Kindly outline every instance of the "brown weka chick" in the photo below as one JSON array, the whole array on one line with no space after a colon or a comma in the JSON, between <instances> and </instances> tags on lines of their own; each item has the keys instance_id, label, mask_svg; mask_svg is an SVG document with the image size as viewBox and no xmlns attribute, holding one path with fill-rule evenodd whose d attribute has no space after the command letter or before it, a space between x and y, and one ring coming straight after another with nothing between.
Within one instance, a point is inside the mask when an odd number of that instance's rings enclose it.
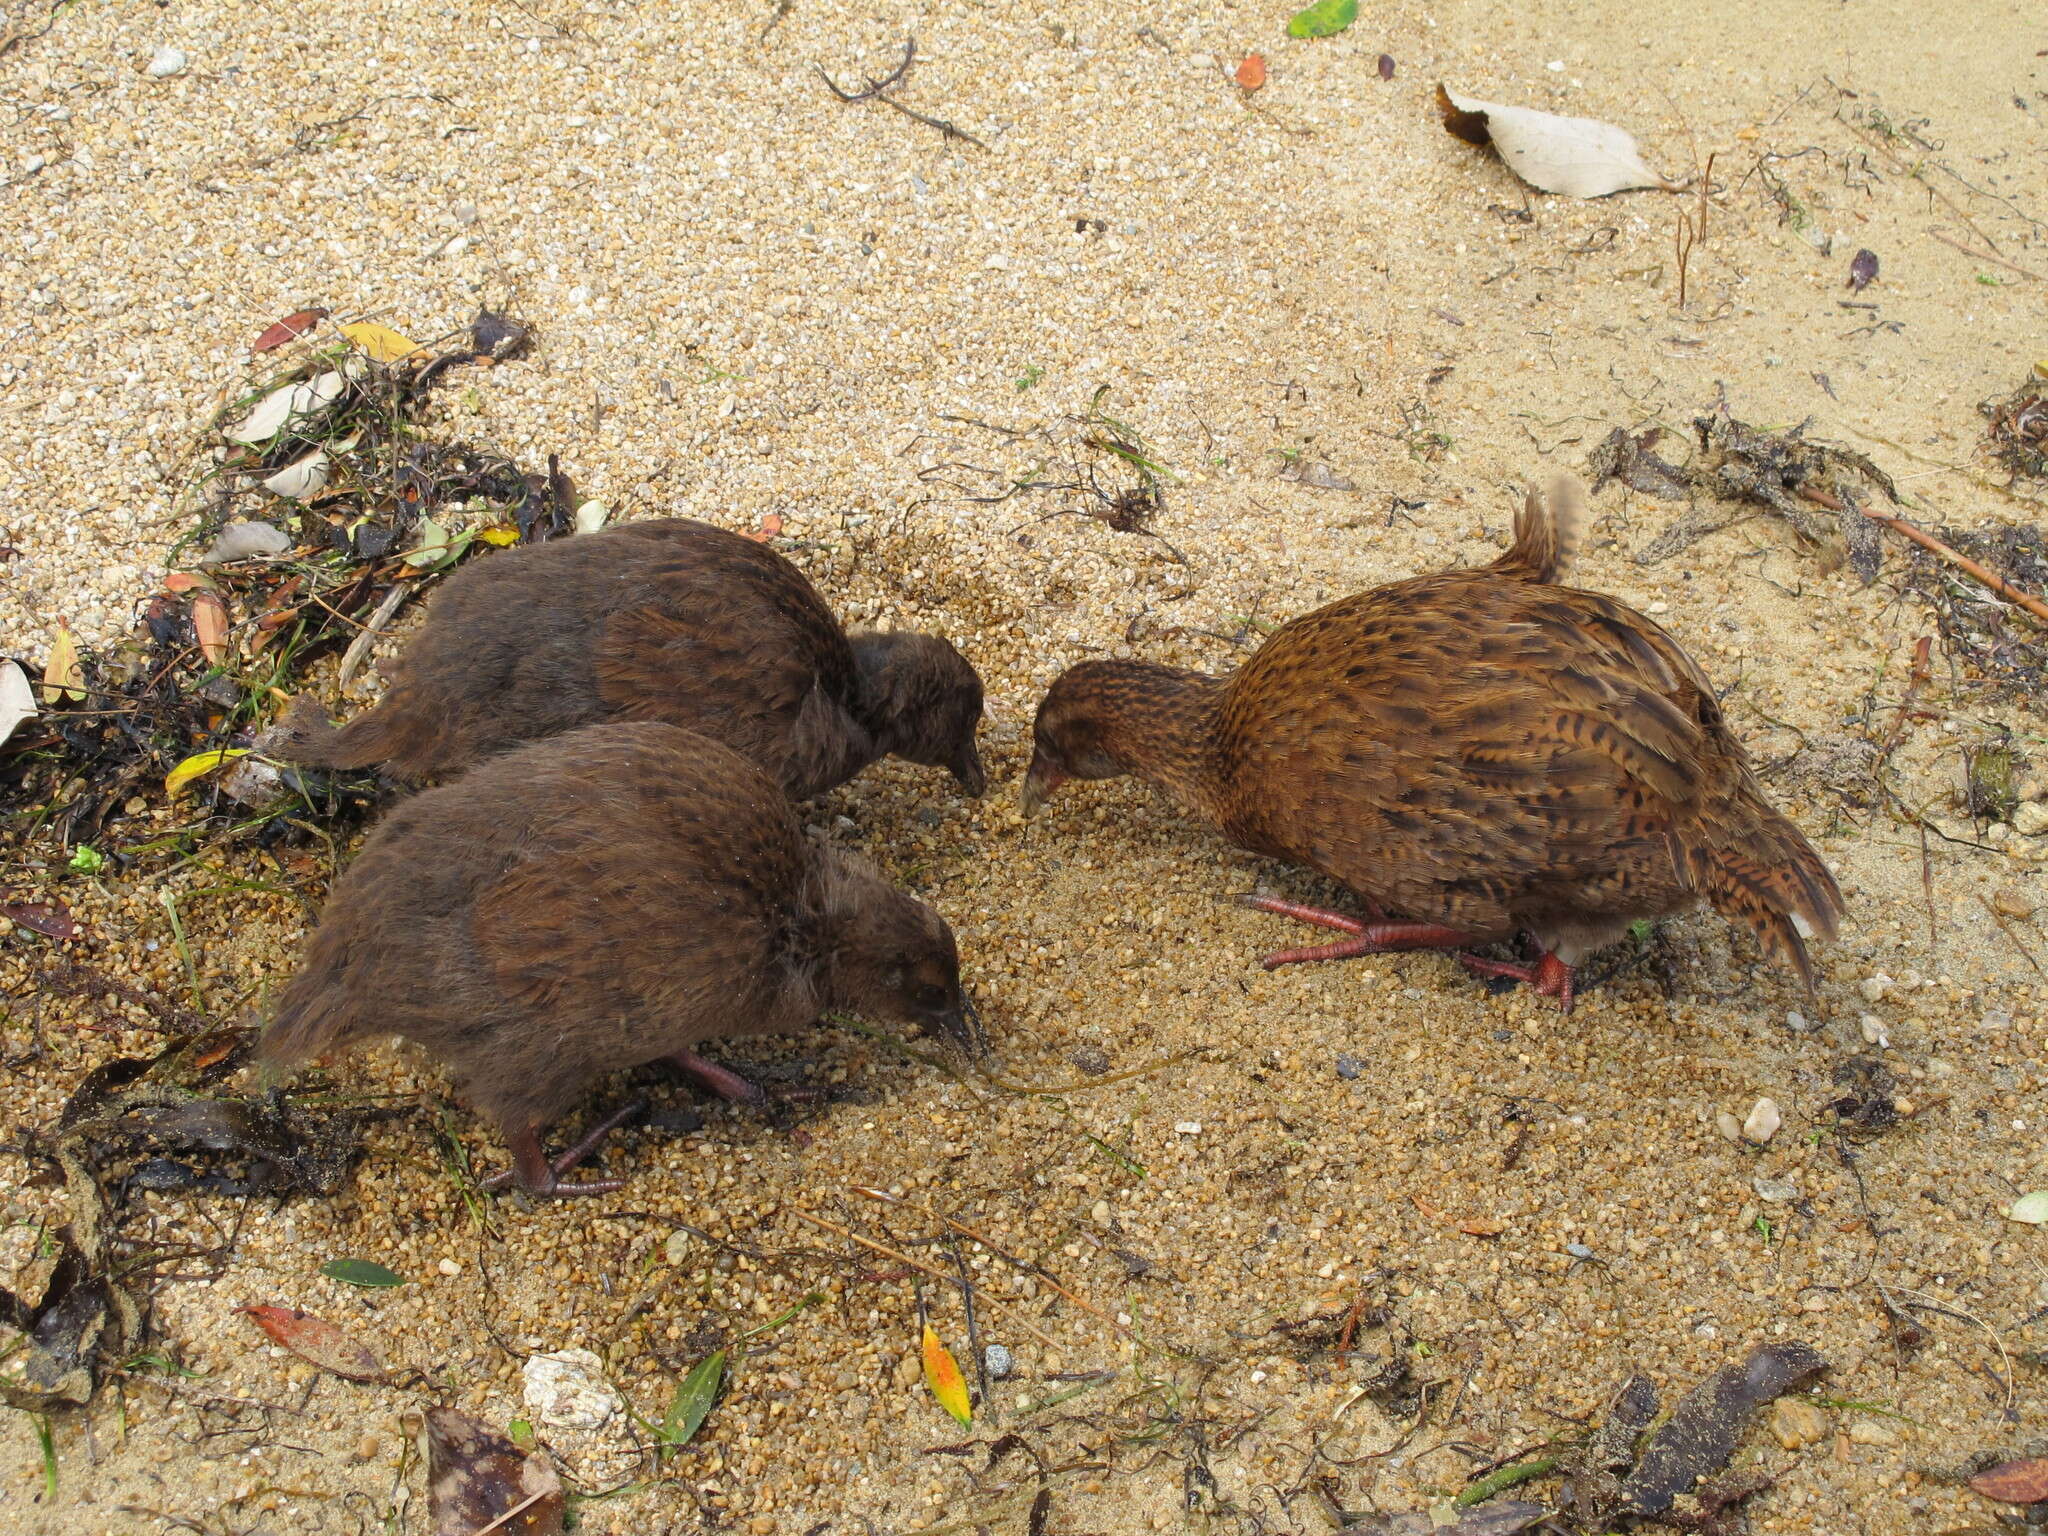
<instances>
[{"instance_id":1,"label":"brown weka chick","mask_svg":"<svg viewBox=\"0 0 2048 1536\"><path fill-rule=\"evenodd\" d=\"M1767 803L1706 677L1669 634L1643 615L1601 594L1555 585L1583 507L1583 488L1566 478L1551 485L1549 511L1531 494L1508 552L1491 565L1404 580L1340 600L1286 624L1227 679L1136 661L1084 662L1057 679L1039 708L1024 801L1027 815L1061 782L1133 774L1157 785L1247 850L1317 868L1361 897L1366 920L1259 897L1251 905L1352 934L1343 942L1271 955L1266 966L1395 950L1483 945L1528 933L1541 953L1531 966L1462 956L1476 974L1520 979L1571 1007L1574 967L1585 954L1620 937L1632 921L1677 912L1703 897L1814 985L1805 940L1834 933L1842 902L1836 883L1800 830Z\"/></svg>"},{"instance_id":2,"label":"brown weka chick","mask_svg":"<svg viewBox=\"0 0 2048 1536\"><path fill-rule=\"evenodd\" d=\"M381 765L408 782L442 779L512 745L604 720L653 719L701 731L757 762L796 800L823 793L887 754L950 769L969 795L980 795L986 780L974 739L984 709L981 682L969 663L945 640L913 632L848 634L809 581L793 564L759 542L699 521L647 520L515 550L465 565L451 576L397 665L391 689L375 707L337 730L311 696L299 698L265 748L289 760L323 768Z\"/></svg>"},{"instance_id":3,"label":"brown weka chick","mask_svg":"<svg viewBox=\"0 0 2048 1536\"><path fill-rule=\"evenodd\" d=\"M741 756L701 735L659 722L593 726L495 757L453 783L404 800L373 832L339 881L263 1042L266 1057L286 1064L377 1034L406 1035L449 1064L468 1102L496 1121L514 1157L510 1177L533 1194L605 1193L618 1181L560 1182L618 1116L550 1165L538 1135L601 1075L665 1057L720 1096L759 1098L750 1083L694 1054L706 1037L794 1030L835 1008L916 1024L978 1054L979 1024L959 981L955 940L941 917L857 861L805 835L780 788Z\"/></svg>"}]
</instances>

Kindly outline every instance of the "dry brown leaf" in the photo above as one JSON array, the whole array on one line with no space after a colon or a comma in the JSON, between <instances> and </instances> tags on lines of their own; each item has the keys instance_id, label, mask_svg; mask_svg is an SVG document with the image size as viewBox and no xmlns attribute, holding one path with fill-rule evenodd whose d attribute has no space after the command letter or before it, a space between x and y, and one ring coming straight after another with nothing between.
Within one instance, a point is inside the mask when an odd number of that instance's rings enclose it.
<instances>
[{"instance_id":1,"label":"dry brown leaf","mask_svg":"<svg viewBox=\"0 0 2048 1536\"><path fill-rule=\"evenodd\" d=\"M2048 1500L2048 1458L2034 1458L2006 1462L1983 1471L1970 1479L1969 1486L1975 1491L1989 1498L2012 1504L2025 1505Z\"/></svg>"},{"instance_id":2,"label":"dry brown leaf","mask_svg":"<svg viewBox=\"0 0 2048 1536\"><path fill-rule=\"evenodd\" d=\"M1644 163L1632 136L1618 127L1592 119L1570 117L1454 95L1439 83L1436 99L1446 130L1469 143L1493 146L1517 176L1540 190L1589 199L1635 188L1678 189L1678 185L1657 174Z\"/></svg>"},{"instance_id":3,"label":"dry brown leaf","mask_svg":"<svg viewBox=\"0 0 2048 1536\"><path fill-rule=\"evenodd\" d=\"M195 636L204 659L211 665L223 665L227 659L230 619L226 603L217 593L202 589L194 592L191 608L191 615Z\"/></svg>"},{"instance_id":4,"label":"dry brown leaf","mask_svg":"<svg viewBox=\"0 0 2048 1536\"><path fill-rule=\"evenodd\" d=\"M274 1341L320 1367L352 1382L370 1382L383 1380L385 1373L373 1352L334 1325L314 1315L293 1309L268 1305L253 1305L240 1308Z\"/></svg>"},{"instance_id":5,"label":"dry brown leaf","mask_svg":"<svg viewBox=\"0 0 2048 1536\"><path fill-rule=\"evenodd\" d=\"M560 1482L544 1456L523 1454L513 1443L473 1417L446 1406L427 1410L430 1515L435 1536L474 1536L488 1529L492 1536L561 1536L566 1500Z\"/></svg>"},{"instance_id":6,"label":"dry brown leaf","mask_svg":"<svg viewBox=\"0 0 2048 1536\"><path fill-rule=\"evenodd\" d=\"M313 329L329 312L322 308L311 308L294 313L266 328L251 346L251 353L261 353L283 345Z\"/></svg>"}]
</instances>

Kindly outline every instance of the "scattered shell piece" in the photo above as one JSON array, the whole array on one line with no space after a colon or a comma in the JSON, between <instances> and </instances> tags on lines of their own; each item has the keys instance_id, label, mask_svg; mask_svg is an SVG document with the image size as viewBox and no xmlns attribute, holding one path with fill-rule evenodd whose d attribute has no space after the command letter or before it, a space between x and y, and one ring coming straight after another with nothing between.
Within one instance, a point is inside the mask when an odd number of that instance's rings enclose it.
<instances>
[{"instance_id":1,"label":"scattered shell piece","mask_svg":"<svg viewBox=\"0 0 2048 1536\"><path fill-rule=\"evenodd\" d=\"M591 499L578 504L574 516L574 530L577 535L595 531L604 525L612 510L603 500Z\"/></svg>"},{"instance_id":2,"label":"scattered shell piece","mask_svg":"<svg viewBox=\"0 0 2048 1536\"><path fill-rule=\"evenodd\" d=\"M283 798L287 792L279 770L269 762L254 756L244 756L234 760L216 781L222 793L239 803L258 809L265 808Z\"/></svg>"},{"instance_id":3,"label":"scattered shell piece","mask_svg":"<svg viewBox=\"0 0 2048 1536\"><path fill-rule=\"evenodd\" d=\"M175 76L186 68L189 62L184 50L164 44L155 50L147 67L147 72L151 77L160 79Z\"/></svg>"},{"instance_id":4,"label":"scattered shell piece","mask_svg":"<svg viewBox=\"0 0 2048 1536\"><path fill-rule=\"evenodd\" d=\"M281 497L294 500L304 500L318 494L328 484L331 462L325 449L317 449L276 471L262 482L264 488Z\"/></svg>"},{"instance_id":5,"label":"scattered shell piece","mask_svg":"<svg viewBox=\"0 0 2048 1536\"><path fill-rule=\"evenodd\" d=\"M1861 1016L1860 1025L1861 1035L1865 1042L1883 1048L1889 1048L1890 1043L1887 1029L1883 1020L1877 1015L1867 1013Z\"/></svg>"},{"instance_id":6,"label":"scattered shell piece","mask_svg":"<svg viewBox=\"0 0 2048 1536\"><path fill-rule=\"evenodd\" d=\"M1743 1122L1727 1110L1717 1111L1715 1122L1720 1135L1731 1143L1740 1143L1743 1137Z\"/></svg>"},{"instance_id":7,"label":"scattered shell piece","mask_svg":"<svg viewBox=\"0 0 2048 1536\"><path fill-rule=\"evenodd\" d=\"M568 1349L531 1356L522 1367L524 1404L541 1422L554 1427L593 1430L601 1428L622 1406L617 1391L604 1379L602 1363L596 1354L584 1349Z\"/></svg>"},{"instance_id":8,"label":"scattered shell piece","mask_svg":"<svg viewBox=\"0 0 2048 1536\"><path fill-rule=\"evenodd\" d=\"M1768 1097L1762 1097L1757 1100L1742 1125L1741 1130L1745 1139L1758 1145L1767 1144L1782 1126L1782 1115L1774 1100Z\"/></svg>"},{"instance_id":9,"label":"scattered shell piece","mask_svg":"<svg viewBox=\"0 0 2048 1536\"><path fill-rule=\"evenodd\" d=\"M1000 1344L989 1344L984 1350L984 1364L989 1377L997 1380L1006 1379L1014 1370L1014 1361L1011 1350Z\"/></svg>"},{"instance_id":10,"label":"scattered shell piece","mask_svg":"<svg viewBox=\"0 0 2048 1536\"><path fill-rule=\"evenodd\" d=\"M1762 1175L1758 1175L1752 1179L1752 1185L1759 1198L1772 1203L1788 1203L1798 1198L1799 1191L1796 1185L1789 1180Z\"/></svg>"},{"instance_id":11,"label":"scattered shell piece","mask_svg":"<svg viewBox=\"0 0 2048 1536\"><path fill-rule=\"evenodd\" d=\"M2048 1190L2038 1190L2022 1196L2005 1212L2009 1220L2036 1225L2048 1224Z\"/></svg>"},{"instance_id":12,"label":"scattered shell piece","mask_svg":"<svg viewBox=\"0 0 2048 1536\"><path fill-rule=\"evenodd\" d=\"M1175 1129L1178 1134L1192 1136L1200 1134L1202 1127L1199 1121L1188 1120L1175 1123Z\"/></svg>"},{"instance_id":13,"label":"scattered shell piece","mask_svg":"<svg viewBox=\"0 0 2048 1536\"><path fill-rule=\"evenodd\" d=\"M292 548L291 538L271 523L253 520L237 520L226 523L196 562L203 567L280 554Z\"/></svg>"}]
</instances>

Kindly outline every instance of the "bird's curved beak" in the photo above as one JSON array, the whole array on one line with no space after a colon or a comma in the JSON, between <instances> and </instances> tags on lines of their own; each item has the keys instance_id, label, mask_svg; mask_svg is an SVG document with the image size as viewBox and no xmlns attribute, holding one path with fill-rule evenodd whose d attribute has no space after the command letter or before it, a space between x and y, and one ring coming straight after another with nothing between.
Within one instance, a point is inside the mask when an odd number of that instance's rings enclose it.
<instances>
[{"instance_id":1,"label":"bird's curved beak","mask_svg":"<svg viewBox=\"0 0 2048 1536\"><path fill-rule=\"evenodd\" d=\"M987 782L985 769L975 742L971 737L962 747L948 767L966 795L978 799L985 791Z\"/></svg>"},{"instance_id":2,"label":"bird's curved beak","mask_svg":"<svg viewBox=\"0 0 2048 1536\"><path fill-rule=\"evenodd\" d=\"M957 1048L967 1060L978 1065L987 1062L990 1054L987 1037L972 999L963 992L958 1006L948 1011L937 1020L937 1032L950 1044Z\"/></svg>"},{"instance_id":3,"label":"bird's curved beak","mask_svg":"<svg viewBox=\"0 0 2048 1536\"><path fill-rule=\"evenodd\" d=\"M1028 819L1034 817L1048 796L1068 780L1068 775L1050 762L1042 753L1034 752L1034 757L1023 783L1021 793L1021 806L1024 817Z\"/></svg>"}]
</instances>

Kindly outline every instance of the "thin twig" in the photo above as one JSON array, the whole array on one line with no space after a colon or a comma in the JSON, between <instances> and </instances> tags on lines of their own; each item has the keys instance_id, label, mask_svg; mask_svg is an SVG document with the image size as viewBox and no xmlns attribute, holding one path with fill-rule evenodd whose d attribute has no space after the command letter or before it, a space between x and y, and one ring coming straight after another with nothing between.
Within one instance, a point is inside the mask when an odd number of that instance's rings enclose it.
<instances>
[{"instance_id":1,"label":"thin twig","mask_svg":"<svg viewBox=\"0 0 2048 1536\"><path fill-rule=\"evenodd\" d=\"M888 90L903 80L915 59L915 41L912 37L906 40L903 59L889 75L879 80L867 76L863 89L850 92L841 87L820 65L813 64L814 71L838 100L845 103L876 101L915 121L939 131L946 138L964 141L984 149L988 147L985 142L950 121L933 117L916 111L887 95Z\"/></svg>"},{"instance_id":2,"label":"thin twig","mask_svg":"<svg viewBox=\"0 0 2048 1536\"><path fill-rule=\"evenodd\" d=\"M791 1206L790 1213L802 1220L890 1258L931 1277L953 1284L958 1283L955 1277L922 1262L899 1250L865 1237L845 1227ZM1059 1344L1024 1318L1018 1305L985 1291L982 1298L1016 1315L1019 1326L1050 1348L1061 1349Z\"/></svg>"},{"instance_id":3,"label":"thin twig","mask_svg":"<svg viewBox=\"0 0 2048 1536\"><path fill-rule=\"evenodd\" d=\"M2048 281L2042 275L1993 253L1975 249L1938 229L1929 229L1928 234L1937 240L1975 259L1992 263L2033 281Z\"/></svg>"}]
</instances>

